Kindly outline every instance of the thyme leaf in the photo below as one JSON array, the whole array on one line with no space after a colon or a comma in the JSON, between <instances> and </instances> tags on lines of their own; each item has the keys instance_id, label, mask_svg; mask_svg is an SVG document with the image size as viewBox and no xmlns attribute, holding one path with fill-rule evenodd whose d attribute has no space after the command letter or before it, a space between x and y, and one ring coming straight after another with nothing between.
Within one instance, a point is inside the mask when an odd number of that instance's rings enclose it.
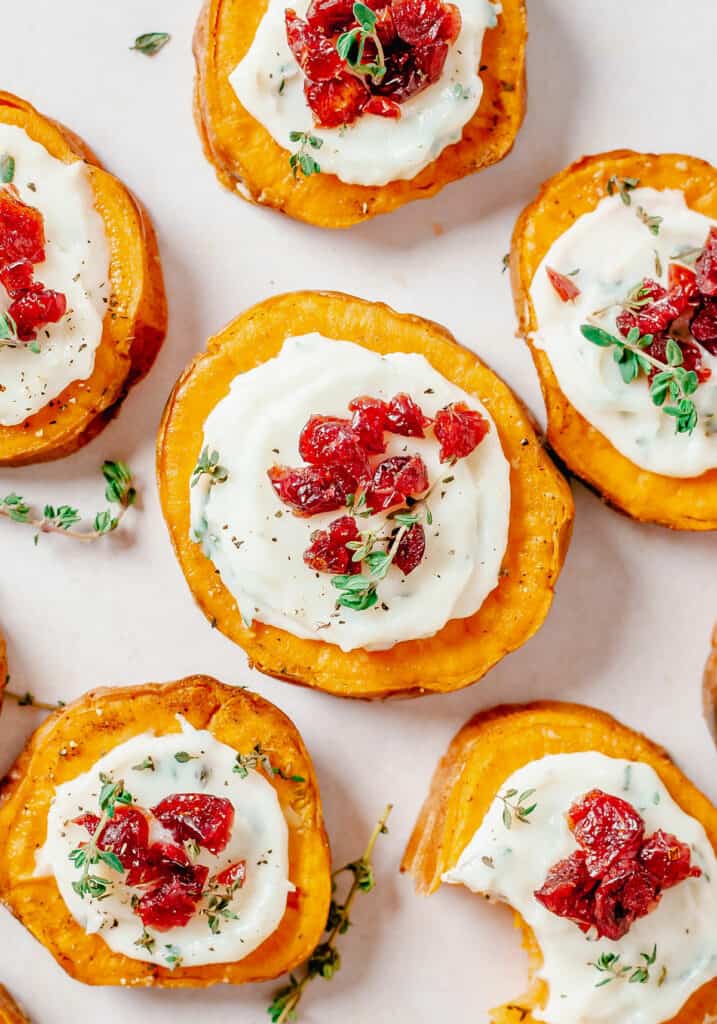
<instances>
[{"instance_id":1,"label":"thyme leaf","mask_svg":"<svg viewBox=\"0 0 717 1024\"><path fill-rule=\"evenodd\" d=\"M641 953L640 957L643 962L635 967L621 963L621 955L614 953L602 953L597 961L587 964L605 976L594 985L597 989L618 980L627 981L631 984L646 984L650 979L650 968L655 964L657 957L657 947L655 943L651 953ZM664 980L664 974L660 976Z\"/></svg>"},{"instance_id":2,"label":"thyme leaf","mask_svg":"<svg viewBox=\"0 0 717 1024\"><path fill-rule=\"evenodd\" d=\"M636 178L619 178L616 176L611 176L607 183L607 191L610 196L618 193L624 205L630 206L632 201L630 192L636 189L640 184L640 180Z\"/></svg>"},{"instance_id":3,"label":"thyme leaf","mask_svg":"<svg viewBox=\"0 0 717 1024\"><path fill-rule=\"evenodd\" d=\"M13 182L15 171L15 159L10 153L4 153L0 158L0 183L5 184L9 184Z\"/></svg>"},{"instance_id":4,"label":"thyme leaf","mask_svg":"<svg viewBox=\"0 0 717 1024\"><path fill-rule=\"evenodd\" d=\"M131 49L151 57L155 55L170 41L171 37L169 33L163 32L150 32L137 36Z\"/></svg>"},{"instance_id":5,"label":"thyme leaf","mask_svg":"<svg viewBox=\"0 0 717 1024\"><path fill-rule=\"evenodd\" d=\"M323 145L323 140L308 132L292 131L290 135L290 142L299 143L299 149L290 158L289 163L294 179L298 179L299 170L305 178L321 173L321 167L310 151L319 150Z\"/></svg>"},{"instance_id":6,"label":"thyme leaf","mask_svg":"<svg viewBox=\"0 0 717 1024\"><path fill-rule=\"evenodd\" d=\"M216 450L211 450L206 445L202 450L198 461L192 473L190 485L192 487L196 486L203 477L209 477L210 485L224 483L228 478L228 471L219 463L220 455Z\"/></svg>"},{"instance_id":7,"label":"thyme leaf","mask_svg":"<svg viewBox=\"0 0 717 1024\"><path fill-rule=\"evenodd\" d=\"M247 754L238 753L233 768L233 772L244 778L248 777L249 771L262 769L269 778L278 777L285 781L290 781L296 783L303 783L307 781L303 776L296 774L287 774L279 767L273 765L270 757L258 742L251 753Z\"/></svg>"},{"instance_id":8,"label":"thyme leaf","mask_svg":"<svg viewBox=\"0 0 717 1024\"><path fill-rule=\"evenodd\" d=\"M377 14L364 3L356 2L353 6L353 15L359 25L340 35L336 43L336 48L339 55L347 64L350 70L359 77L368 77L376 84L380 83L386 72L386 64L383 46L377 31ZM365 63L366 47L370 41L375 54L373 59Z\"/></svg>"}]
</instances>

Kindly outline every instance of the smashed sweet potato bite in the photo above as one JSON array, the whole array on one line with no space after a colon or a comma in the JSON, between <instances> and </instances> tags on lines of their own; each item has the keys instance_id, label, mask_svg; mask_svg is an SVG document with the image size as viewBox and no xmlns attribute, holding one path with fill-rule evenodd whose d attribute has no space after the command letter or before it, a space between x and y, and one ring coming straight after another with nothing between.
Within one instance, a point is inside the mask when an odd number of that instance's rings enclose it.
<instances>
[{"instance_id":1,"label":"smashed sweet potato bite","mask_svg":"<svg viewBox=\"0 0 717 1024\"><path fill-rule=\"evenodd\" d=\"M505 0L499 8L485 4L485 21L474 27L478 7L439 0L370 0L367 4L346 0L315 0L293 4L277 0L254 3L206 0L196 30L194 48L196 62L195 115L206 153L223 185L251 202L267 205L298 219L326 228L348 227L416 199L429 197L449 183L501 160L511 149L523 117L525 104L524 57L527 32L524 0ZM411 134L413 116L423 109L440 110L440 134L417 144ZM381 176L374 166L366 173L378 153L387 166ZM336 157L346 140L352 149L346 161ZM409 155L402 162L388 156L401 150ZM474 32L480 42L474 53Z\"/></svg>"},{"instance_id":2,"label":"smashed sweet potato bite","mask_svg":"<svg viewBox=\"0 0 717 1024\"><path fill-rule=\"evenodd\" d=\"M175 682L95 691L52 715L36 732L3 783L0 795L0 898L72 977L92 985L190 987L269 980L295 967L310 955L325 926L331 892L329 851L314 768L297 730L286 716L260 696L198 675ZM262 908L268 900L276 917L267 923ZM235 956L223 960L224 949L236 948Z\"/></svg>"},{"instance_id":3,"label":"smashed sweet potato bite","mask_svg":"<svg viewBox=\"0 0 717 1024\"><path fill-rule=\"evenodd\" d=\"M573 509L569 488L544 451L527 413L506 385L439 325L346 295L303 292L276 297L248 311L213 338L182 375L169 400L158 439L157 464L161 500L172 542L193 594L210 622L246 650L252 664L265 673L342 696L372 698L452 691L476 681L507 653L526 641L543 623L570 538ZM310 618L301 636L294 620L281 627L243 615L231 586L242 588L242 569L226 583L212 560L212 537L197 541L204 516L191 512L203 486L213 500L228 501L226 488L239 487L233 497L252 501L273 528L256 527L263 544L285 531L291 546L272 545L258 559L248 582L255 591L258 574L274 565L294 566L296 602L306 604L310 588L328 580L319 605L328 621L342 628L344 608L351 625L363 630L368 615L379 627L389 619L381 594L389 583L398 594L410 581L419 612L423 590L414 582L424 571L426 587L441 576L439 565L432 576L428 559L440 543L420 501L429 482L423 458L410 455L415 443L436 465L440 433L442 460L457 442L492 450L503 468L508 504L494 587L475 613L449 621L433 635L387 645L393 637L384 631L381 650L327 642L329 627L314 628ZM425 438L420 402L427 403L433 395L395 396L389 403L366 397L352 402L354 421L332 418L325 428L321 416L311 417L299 440L299 452L313 462L297 470L273 465L276 434L260 439L267 449L265 465L255 447L237 449L241 457L262 461L247 470L253 482L227 472L222 463L242 431L229 413L231 427L217 451L203 440L205 425L220 404L229 409L238 387L248 388L248 372L281 365L288 347L297 360L311 350L317 353L306 386L330 363L371 362L375 355L412 360L435 378L436 387L453 395L457 387L485 410L485 415L451 406L436 414ZM372 548L373 539L355 539L355 529L364 530L366 506L386 510L386 530L401 526L389 548ZM215 528L230 557L247 555L245 524L236 519L236 500ZM393 429L397 455L372 466L373 481L362 498L347 492L368 464L366 445L379 452ZM343 464L318 465L311 446L328 442ZM323 513L328 530L311 530L311 546L303 552L302 523L313 524L316 511ZM291 371L292 389L301 397L301 362ZM296 434L282 444L281 458L289 461ZM381 419L377 445L372 436L373 415ZM488 516L494 492L483 486ZM293 610L281 596L277 615ZM374 571L388 577L376 592ZM283 417L289 402L272 406ZM448 501L450 479L441 475ZM286 574L279 574L278 587L287 585ZM353 377L340 385L350 390ZM467 528L468 541L478 533Z\"/></svg>"},{"instance_id":4,"label":"smashed sweet potato bite","mask_svg":"<svg viewBox=\"0 0 717 1024\"><path fill-rule=\"evenodd\" d=\"M102 168L96 157L74 133L38 112L27 101L0 91L0 363L4 385L0 397L0 465L19 465L62 457L82 446L102 429L132 385L148 371L164 339L167 316L162 274L154 231L147 213L122 183Z\"/></svg>"}]
</instances>

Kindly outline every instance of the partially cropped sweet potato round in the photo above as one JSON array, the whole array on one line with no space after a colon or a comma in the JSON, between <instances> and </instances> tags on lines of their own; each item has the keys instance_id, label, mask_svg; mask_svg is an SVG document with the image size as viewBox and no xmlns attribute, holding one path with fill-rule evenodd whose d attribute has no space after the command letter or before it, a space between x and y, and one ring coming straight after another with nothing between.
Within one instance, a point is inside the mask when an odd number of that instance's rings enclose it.
<instances>
[{"instance_id":1,"label":"partially cropped sweet potato round","mask_svg":"<svg viewBox=\"0 0 717 1024\"><path fill-rule=\"evenodd\" d=\"M545 452L524 407L505 384L472 353L460 346L444 327L417 317L399 314L388 307L337 293L301 292L275 297L249 310L208 341L208 348L189 364L170 397L158 437L157 464L161 502L175 551L193 594L210 622L245 649L252 664L267 674L343 696L365 699L453 691L477 681L507 653L520 646L538 630L547 615L571 534L574 505L568 485ZM313 332L338 340L351 341L378 353L411 352L422 354L437 371L454 384L479 398L495 421L506 458L510 462L511 510L508 545L498 586L471 618L452 620L432 638L401 643L387 651L343 650L320 640L307 640L259 622L244 626L234 598L199 545L190 539L190 479L202 447L203 427L209 413L228 392L233 378L278 354L286 338Z\"/></svg>"},{"instance_id":2,"label":"partially cropped sweet potato round","mask_svg":"<svg viewBox=\"0 0 717 1024\"><path fill-rule=\"evenodd\" d=\"M0 788L0 899L71 976L87 984L174 987L201 987L223 982L238 984L272 979L304 962L317 944L326 924L331 890L330 858L316 777L310 757L293 723L276 707L252 692L224 685L209 677L194 676L171 683L96 690L51 716L35 733ZM114 953L98 934L88 935L69 913L53 877L34 877L35 852L46 840L48 810L56 787L90 770L98 760L116 746L143 732L169 733L181 730L176 716L182 715L193 727L210 731L219 741L245 754L258 744L270 754L277 767L285 766L305 780L301 784L276 776L271 780L288 821L290 878L302 893L296 908L288 907L277 931L249 956L236 963L169 969Z\"/></svg>"},{"instance_id":3,"label":"partially cropped sweet potato round","mask_svg":"<svg viewBox=\"0 0 717 1024\"><path fill-rule=\"evenodd\" d=\"M537 323L529 292L535 274L550 247L579 217L593 211L606 194L610 177L639 179L641 186L684 191L687 206L717 221L717 169L706 162L689 156L672 154L657 155L621 150L582 158L545 183L535 201L522 212L514 231L511 252L511 277L520 330L530 349L540 380L548 416L547 441L569 469L615 508L638 520L652 522L681 530L717 530L717 468L693 478L678 478L659 475L636 466L578 412L563 393L547 354L531 342Z\"/></svg>"},{"instance_id":4,"label":"partially cropped sweet potato round","mask_svg":"<svg viewBox=\"0 0 717 1024\"><path fill-rule=\"evenodd\" d=\"M72 383L42 409L15 426L0 426L0 464L13 466L50 460L68 455L91 440L113 416L129 388L149 371L166 333L167 313L162 273L155 235L146 211L121 182L103 169L90 149L68 129L38 112L27 102L7 92L0 92L0 122L21 127L30 138L44 146L50 155L66 163L85 161L95 195L96 207L104 222L110 253L111 298L104 322L102 340L96 351L93 373L87 380Z\"/></svg>"},{"instance_id":5,"label":"partially cropped sweet potato round","mask_svg":"<svg viewBox=\"0 0 717 1024\"><path fill-rule=\"evenodd\" d=\"M249 50L267 7L267 0L205 0L193 41L196 64L195 115L207 157L214 166L220 183L249 201L273 207L295 218L326 228L343 228L393 210L415 199L431 197L447 184L501 160L511 149L525 113L525 49L527 36L525 0L503 0L498 26L486 33L482 56L484 94L478 111L465 127L461 141L446 148L437 159L411 181L395 181L384 186L368 187L343 183L335 175L321 174L295 180L289 165L290 154L277 144L269 132L244 109L234 91L228 77Z\"/></svg>"},{"instance_id":6,"label":"partially cropped sweet potato round","mask_svg":"<svg viewBox=\"0 0 717 1024\"><path fill-rule=\"evenodd\" d=\"M29 1024L29 1020L7 990L0 984L0 1024Z\"/></svg>"},{"instance_id":7,"label":"partially cropped sweet potato round","mask_svg":"<svg viewBox=\"0 0 717 1024\"><path fill-rule=\"evenodd\" d=\"M506 705L478 714L458 732L435 771L429 792L404 855L402 870L412 875L418 892L426 896L438 890L443 873L454 867L480 825L505 780L523 766L544 756L592 751L611 757L643 762L652 767L682 811L702 822L712 846L717 850L717 810L683 774L663 749L601 711L584 706L555 702L540 702L528 705ZM525 994L490 1012L491 1024L539 1024L532 1012L544 1005L546 993L544 983L534 976L543 961L540 949L528 925L516 913L516 925L521 928L530 963L531 983ZM702 1024L708 1015L717 1013L717 979L697 990L670 1024Z\"/></svg>"}]
</instances>

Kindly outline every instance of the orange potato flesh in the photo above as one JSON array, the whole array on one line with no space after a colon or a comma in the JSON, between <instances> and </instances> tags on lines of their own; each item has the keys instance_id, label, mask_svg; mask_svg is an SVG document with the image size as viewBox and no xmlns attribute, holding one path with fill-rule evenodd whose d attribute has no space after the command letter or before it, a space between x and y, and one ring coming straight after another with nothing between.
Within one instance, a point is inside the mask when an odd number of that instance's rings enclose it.
<instances>
[{"instance_id":1,"label":"orange potato flesh","mask_svg":"<svg viewBox=\"0 0 717 1024\"><path fill-rule=\"evenodd\" d=\"M177 383L168 403L158 439L158 475L161 502L175 551L194 596L211 623L246 650L251 663L265 673L342 696L372 698L452 691L477 681L507 653L525 642L541 625L549 609L553 591L569 543L573 513L572 496L566 483L545 452L527 413L508 387L474 355L460 346L444 328L417 317L398 314L386 306L335 293L302 292L276 297L250 310L209 341L206 353L196 356ZM329 338L352 341L376 352L416 352L424 355L436 371L482 401L495 421L506 457L511 465L511 511L509 541L499 584L472 618L451 621L433 638L404 642L387 651L346 653L324 641L300 639L280 629L257 622L245 628L235 600L198 544L189 539L189 481L201 450L204 422L213 408L228 392L234 377L277 355L287 337L316 331Z\"/></svg>"},{"instance_id":2,"label":"orange potato flesh","mask_svg":"<svg viewBox=\"0 0 717 1024\"><path fill-rule=\"evenodd\" d=\"M96 157L75 134L56 122L45 117L24 100L0 90L0 122L21 127L30 138L44 146L52 156L66 163L86 161L97 209L103 220L110 250L111 296L92 375L86 380L73 382L39 411L16 426L0 426L0 465L16 466L55 459L68 455L91 440L113 416L130 386L147 373L166 334L167 314L161 267L153 228L145 211L124 186L100 166Z\"/></svg>"},{"instance_id":3,"label":"orange potato flesh","mask_svg":"<svg viewBox=\"0 0 717 1024\"><path fill-rule=\"evenodd\" d=\"M528 344L539 376L548 415L548 443L569 469L615 508L638 520L653 522L681 530L711 530L717 528L717 468L694 478L676 478L659 475L639 468L621 453L573 407L561 390L548 356L531 342L537 323L529 292L537 268L555 241L581 216L592 211L607 194L607 181L613 176L638 179L646 188L683 190L688 207L717 221L717 169L704 161L684 155L654 155L623 150L582 158L547 182L533 203L521 214L514 231L511 252L511 273L514 297L522 335Z\"/></svg>"},{"instance_id":4,"label":"orange potato flesh","mask_svg":"<svg viewBox=\"0 0 717 1024\"><path fill-rule=\"evenodd\" d=\"M97 690L49 717L33 736L0 788L0 899L72 977L90 985L201 987L223 982L235 984L272 979L304 962L318 943L326 922L331 890L330 859L315 771L299 734L289 719L272 704L247 690L226 686L208 677L194 676L172 683ZM72 917L61 896L54 877L34 877L36 850L46 842L48 810L56 787L85 772L114 747L143 732L172 733L181 730L176 715L182 715L197 729L208 729L217 740L243 753L251 753L258 743L286 776L301 775L306 781L300 784L277 776L270 780L277 792L289 826L290 880L301 890L297 909L288 907L278 928L258 949L237 963L178 968L173 971L113 952L99 934L88 935Z\"/></svg>"},{"instance_id":5,"label":"orange potato flesh","mask_svg":"<svg viewBox=\"0 0 717 1024\"><path fill-rule=\"evenodd\" d=\"M549 755L593 751L615 758L639 761L652 766L681 810L702 823L713 846L717 850L717 808L687 779L663 749L606 714L588 707L556 702L541 702L528 705L505 705L477 715L455 736L439 765L403 859L402 870L412 875L418 892L426 895L438 890L443 873L453 867L479 827L496 794L510 775L530 762ZM517 913L516 924L522 930L524 944L529 954L530 982L527 993L490 1013L493 1024L538 1024L531 1011L546 1006L547 987L535 976L542 963L541 953L532 931ZM693 995L670 1024L702 1024L706 1014L717 1012L717 980L707 983Z\"/></svg>"},{"instance_id":6,"label":"orange potato flesh","mask_svg":"<svg viewBox=\"0 0 717 1024\"><path fill-rule=\"evenodd\" d=\"M478 110L465 127L461 141L449 147L414 179L375 187L344 184L335 175L321 174L295 180L289 165L290 154L241 105L228 78L249 50L269 0L206 0L195 31L194 49L196 62L195 115L207 158L214 165L219 182L252 202L267 205L298 219L326 228L343 228L393 210L414 199L430 197L447 184L499 161L511 150L525 111L525 46L527 38L525 0L504 0L498 26L486 33L482 57L484 93Z\"/></svg>"}]
</instances>

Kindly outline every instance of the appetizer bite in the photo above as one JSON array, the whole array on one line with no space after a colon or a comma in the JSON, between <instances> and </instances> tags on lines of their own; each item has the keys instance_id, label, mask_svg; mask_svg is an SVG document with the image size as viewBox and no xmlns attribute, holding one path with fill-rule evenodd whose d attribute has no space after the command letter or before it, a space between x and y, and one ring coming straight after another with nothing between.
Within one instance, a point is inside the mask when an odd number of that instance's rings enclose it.
<instances>
[{"instance_id":1,"label":"appetizer bite","mask_svg":"<svg viewBox=\"0 0 717 1024\"><path fill-rule=\"evenodd\" d=\"M19 465L62 457L76 450L97 434L113 414L131 385L147 373L166 332L166 305L155 237L146 212L118 180L101 168L95 156L76 135L10 93L0 91L0 465Z\"/></svg>"},{"instance_id":2,"label":"appetizer bite","mask_svg":"<svg viewBox=\"0 0 717 1024\"><path fill-rule=\"evenodd\" d=\"M516 224L511 255L512 281L521 330L530 347L541 382L548 413L548 442L569 468L613 506L635 518L685 530L717 529L717 170L703 161L680 155L650 155L619 151L582 159L549 181Z\"/></svg>"},{"instance_id":3,"label":"appetizer bite","mask_svg":"<svg viewBox=\"0 0 717 1024\"><path fill-rule=\"evenodd\" d=\"M539 1020L555 1024L609 1024L620 1022L700 1024L717 1011L717 937L713 926L717 909L717 811L680 771L661 748L599 711L575 705L545 702L524 706L504 706L479 714L459 732L439 766L404 858L403 869L413 875L418 891L428 895L444 883L462 885L513 908L530 957L531 985L523 996L490 1012L494 1024L526 1024Z\"/></svg>"},{"instance_id":4,"label":"appetizer bite","mask_svg":"<svg viewBox=\"0 0 717 1024\"><path fill-rule=\"evenodd\" d=\"M54 715L34 734L0 790L0 898L71 976L88 984L180 987L268 980L296 966L311 954L325 926L331 892L330 861L315 773L299 734L288 718L260 696L196 675L177 682L95 691Z\"/></svg>"},{"instance_id":5,"label":"appetizer bite","mask_svg":"<svg viewBox=\"0 0 717 1024\"><path fill-rule=\"evenodd\" d=\"M501 5L484 0L314 0L206 1L195 34L196 81L195 110L206 153L223 185L250 201L267 205L320 227L344 228L414 200L431 196L448 183L496 162L509 153L522 120L525 103L524 60L526 25L524 0L505 0Z\"/></svg>"},{"instance_id":6,"label":"appetizer bite","mask_svg":"<svg viewBox=\"0 0 717 1024\"><path fill-rule=\"evenodd\" d=\"M250 310L209 341L207 352L194 358L171 395L158 438L158 474L161 501L175 550L193 594L213 625L243 647L260 671L340 695L367 698L453 690L472 683L537 630L546 616L570 536L573 508L569 487L544 452L524 408L501 380L438 325L345 295L307 292L276 297Z\"/></svg>"}]
</instances>

